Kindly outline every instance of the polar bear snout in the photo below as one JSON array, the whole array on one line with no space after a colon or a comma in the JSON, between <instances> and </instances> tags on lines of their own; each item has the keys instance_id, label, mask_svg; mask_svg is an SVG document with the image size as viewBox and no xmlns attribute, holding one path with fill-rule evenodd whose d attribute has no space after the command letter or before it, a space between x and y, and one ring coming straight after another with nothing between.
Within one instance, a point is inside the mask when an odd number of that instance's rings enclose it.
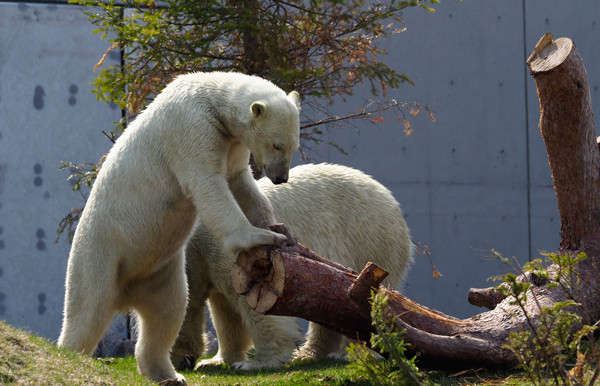
<instances>
[{"instance_id":1,"label":"polar bear snout","mask_svg":"<svg viewBox=\"0 0 600 386\"><path fill-rule=\"evenodd\" d=\"M289 173L289 169L285 167L285 172L280 170L284 168L277 168L277 170L267 167L266 166L263 170L264 174L270 179L273 184L277 184L286 183L288 180Z\"/></svg>"},{"instance_id":2,"label":"polar bear snout","mask_svg":"<svg viewBox=\"0 0 600 386\"><path fill-rule=\"evenodd\" d=\"M270 179L273 184L278 184L285 183L288 181L288 177L287 175L283 176L277 175L272 176L267 173L264 174Z\"/></svg>"},{"instance_id":3,"label":"polar bear snout","mask_svg":"<svg viewBox=\"0 0 600 386\"><path fill-rule=\"evenodd\" d=\"M274 181L271 181L275 184L286 183L287 181L287 177L283 177L277 176Z\"/></svg>"}]
</instances>

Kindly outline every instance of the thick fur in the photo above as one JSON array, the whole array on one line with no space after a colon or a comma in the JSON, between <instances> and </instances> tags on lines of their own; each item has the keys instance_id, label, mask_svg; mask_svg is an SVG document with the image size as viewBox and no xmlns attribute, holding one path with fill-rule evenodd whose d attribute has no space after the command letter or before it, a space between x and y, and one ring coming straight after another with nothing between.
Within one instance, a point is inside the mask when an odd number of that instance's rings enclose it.
<instances>
[{"instance_id":1,"label":"thick fur","mask_svg":"<svg viewBox=\"0 0 600 386\"><path fill-rule=\"evenodd\" d=\"M400 284L412 262L413 245L400 207L388 189L358 170L338 165L320 164L298 166L290 170L290 178L287 184L275 186L264 178L257 183L273 206L276 221L283 222L302 244L319 254L358 270L362 269L367 262L373 261L390 272L385 284L396 287ZM238 296L232 289L230 279L231 267L236 257L225 253L207 228L201 226L197 230L187 249L187 272L190 285L190 294L186 317L179 337L172 351L172 362L179 368L191 367L204 352L205 302L207 298L219 341L219 350L214 358L201 361L198 366L227 363L238 369L251 369L280 366L291 359L299 333L295 318L261 315L250 309L245 298ZM296 354L297 358L321 358L329 355L338 358L344 355L345 340L343 336L310 322L306 342ZM256 354L254 360L247 360L246 351L254 344ZM245 199L236 196L239 202ZM249 216L251 223L256 220Z\"/></svg>"},{"instance_id":2,"label":"thick fur","mask_svg":"<svg viewBox=\"0 0 600 386\"><path fill-rule=\"evenodd\" d=\"M287 181L291 156L299 144L299 97L294 91L288 95L271 83L261 78L239 74L218 72L181 75L169 84L135 120L115 143L102 166L76 230L68 262L63 326L58 344L90 355L108 326L115 311L133 308L138 316L139 338L135 351L139 372L156 382L172 379L184 384L185 379L175 371L169 358L169 351L176 338L185 314L187 295L184 250L197 221L202 221L215 237L219 248L232 255L258 245L285 242L285 236L252 226L242 211L256 206L261 211L270 211L270 205L253 180L248 165L249 153L253 153L258 166L276 183ZM231 184L246 198L240 207L230 189Z\"/></svg>"}]
</instances>

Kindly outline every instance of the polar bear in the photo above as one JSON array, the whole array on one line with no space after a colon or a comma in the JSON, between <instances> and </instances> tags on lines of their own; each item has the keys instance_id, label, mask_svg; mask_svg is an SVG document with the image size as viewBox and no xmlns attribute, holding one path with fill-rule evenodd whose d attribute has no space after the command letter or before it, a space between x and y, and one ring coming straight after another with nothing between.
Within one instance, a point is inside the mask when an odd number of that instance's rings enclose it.
<instances>
[{"instance_id":1,"label":"polar bear","mask_svg":"<svg viewBox=\"0 0 600 386\"><path fill-rule=\"evenodd\" d=\"M292 153L299 147L299 95L295 92L287 94L266 79L235 73L213 72L181 75L169 84L132 123L110 150L94 184L75 233L68 262L63 326L58 343L79 352L91 354L108 326L115 311L134 309L138 319L139 339L135 352L139 372L156 382L168 380L185 384L185 378L176 372L169 359L169 351L176 338L185 314L187 298L184 251L196 222L201 221L216 236L220 248L232 255L258 245L284 243L285 236L250 225L242 210L270 211L270 204L253 180L248 164L251 151L258 167L275 185L287 181ZM230 186L245 198L241 206L236 202Z\"/></svg>"},{"instance_id":2,"label":"polar bear","mask_svg":"<svg viewBox=\"0 0 600 386\"><path fill-rule=\"evenodd\" d=\"M391 273L383 283L398 288L413 260L413 246L408 228L399 205L388 189L364 173L348 167L330 164L307 164L291 169L288 184L275 186L264 178L257 183L271 202L276 220L285 223L298 241L317 253L359 271L371 260ZM174 365L179 368L191 368L204 351L205 302L208 297L211 314L218 338L219 348L215 357L200 362L197 367L227 363L238 369L251 369L280 366L291 358L300 335L295 318L259 314L250 308L245 299L234 292L230 279L231 267L236 257L223 252L218 241L207 228L200 226L186 249L186 270L190 287L187 314L179 336L171 354ZM346 340L342 335L310 322L305 344L296 353L295 358L322 358L329 355L336 358L343 357ZM246 353L254 342L255 354L254 360L247 360ZM244 197L238 197L238 202L244 201Z\"/></svg>"}]
</instances>

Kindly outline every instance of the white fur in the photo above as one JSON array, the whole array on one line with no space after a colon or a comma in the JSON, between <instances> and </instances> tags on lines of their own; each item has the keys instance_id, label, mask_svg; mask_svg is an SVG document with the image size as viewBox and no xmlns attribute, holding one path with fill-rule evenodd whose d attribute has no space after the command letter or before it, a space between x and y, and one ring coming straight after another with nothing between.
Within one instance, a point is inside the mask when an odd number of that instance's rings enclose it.
<instances>
[{"instance_id":1,"label":"white fur","mask_svg":"<svg viewBox=\"0 0 600 386\"><path fill-rule=\"evenodd\" d=\"M360 271L371 260L391 272L384 284L396 287L400 284L412 262L413 244L399 205L388 190L372 178L357 170L339 165L319 164L298 166L290 170L290 178L287 184L275 186L263 177L258 184L271 203L277 220L284 223L300 242L317 253ZM203 353L205 345L203 335L205 327L204 305L208 296L211 313L219 341L219 351L213 359L200 361L199 366L228 363L239 369L253 369L267 367L277 367L290 360L299 336L298 326L294 318L262 315L250 309L244 297L240 297L233 291L230 280L231 267L237 256L224 252L206 227L199 227L187 249L187 271L190 284L190 296L186 318L172 353L172 360L177 367L185 367L194 363ZM346 340L341 335L310 322L306 342L296 354L297 358L343 357ZM253 360L247 360L246 353L253 343L257 354ZM236 190L232 189L240 203L244 196L237 197Z\"/></svg>"},{"instance_id":2,"label":"white fur","mask_svg":"<svg viewBox=\"0 0 600 386\"><path fill-rule=\"evenodd\" d=\"M276 183L287 180L291 155L299 145L299 102L297 92L288 94L262 78L233 73L195 73L180 76L167 86L128 128L111 149L99 173L75 233L67 270L64 318L59 344L90 355L107 327L115 311L133 308L137 313L140 331L136 352L139 371L155 382L173 379L183 384L186 380L175 371L169 359L169 351L176 338L185 314L187 291L184 261L184 248L197 221L202 221L219 240L219 245L230 254L262 244L283 243L285 236L252 226L246 218L229 188L228 182L245 192L244 208L269 206L268 202L253 182L248 165L250 151L254 152L257 163Z\"/></svg>"}]
</instances>

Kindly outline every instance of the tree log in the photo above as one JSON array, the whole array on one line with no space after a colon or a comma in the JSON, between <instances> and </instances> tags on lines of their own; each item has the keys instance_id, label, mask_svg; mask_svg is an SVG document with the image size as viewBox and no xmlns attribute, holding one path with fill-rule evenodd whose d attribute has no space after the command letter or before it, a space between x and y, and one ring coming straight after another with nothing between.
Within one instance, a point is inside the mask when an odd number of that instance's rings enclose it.
<instances>
[{"instance_id":1,"label":"tree log","mask_svg":"<svg viewBox=\"0 0 600 386\"><path fill-rule=\"evenodd\" d=\"M571 251L585 250L591 248L597 250L600 219L600 174L600 158L596 138L596 133L587 74L581 58L573 42L567 38L552 39L552 35L546 34L547 39L540 41L528 59L527 63L535 80L538 90L541 114L540 124L542 136L546 145L555 186L561 220L561 249Z\"/></svg>"},{"instance_id":2,"label":"tree log","mask_svg":"<svg viewBox=\"0 0 600 386\"><path fill-rule=\"evenodd\" d=\"M571 294L582 305L575 310L590 325L600 319L600 269L600 155L596 138L587 75L581 58L571 40L564 38L554 40L551 35L544 35L527 61L538 88L541 112L541 132L546 145L555 186L562 226L559 252L573 254L584 252L589 256L575 268L579 280L574 280ZM350 269L322 258L300 245L281 247L261 247L240 255L232 273L232 283L237 292L246 296L250 305L259 312L276 315L298 316L321 324L350 337L368 341L372 330L367 299L371 289L378 286L381 272L375 267L369 267L360 275ZM512 297L503 298L491 290L472 290L473 296L482 298L493 310L460 320L420 305L391 289L379 288L389 297L388 306L391 313L397 316L397 325L406 330L405 339L425 358L491 366L511 366L516 363L513 354L504 347L510 332L530 330L531 326L521 309L511 304ZM533 273L518 278L532 284L525 308L534 326L542 308L566 300L567 296L560 286L551 287Z\"/></svg>"},{"instance_id":3,"label":"tree log","mask_svg":"<svg viewBox=\"0 0 600 386\"><path fill-rule=\"evenodd\" d=\"M301 245L279 247L260 247L239 255L232 271L232 283L235 290L246 298L251 307L257 311L266 314L296 316L321 324L354 339L368 341L372 330L368 301L371 285L365 276L337 269L334 264L323 263L324 258L317 259L309 258L315 254ZM480 318L472 323L451 317L421 305L390 289L382 288L389 298L388 305L391 314L398 316L399 326L407 330L406 340L414 345L424 358L455 360L459 358L469 362L499 365L512 364L510 352L502 348L503 340L508 334L505 323L495 329L507 316L499 313ZM379 266L366 267L365 271L379 270ZM498 342L497 347L489 346L492 341ZM376 279L372 284L378 284Z\"/></svg>"},{"instance_id":4,"label":"tree log","mask_svg":"<svg viewBox=\"0 0 600 386\"><path fill-rule=\"evenodd\" d=\"M584 322L592 324L600 319L600 216L600 153L598 149L593 111L586 69L574 43L569 38L559 38L554 40L551 34L545 34L536 46L536 50L526 59L537 86L541 113L540 123L541 133L546 145L556 193L558 207L561 219L561 238L559 252L575 255L581 251L589 257L575 268L581 284L573 289L577 301L582 303L581 314L584 318Z\"/></svg>"}]
</instances>

